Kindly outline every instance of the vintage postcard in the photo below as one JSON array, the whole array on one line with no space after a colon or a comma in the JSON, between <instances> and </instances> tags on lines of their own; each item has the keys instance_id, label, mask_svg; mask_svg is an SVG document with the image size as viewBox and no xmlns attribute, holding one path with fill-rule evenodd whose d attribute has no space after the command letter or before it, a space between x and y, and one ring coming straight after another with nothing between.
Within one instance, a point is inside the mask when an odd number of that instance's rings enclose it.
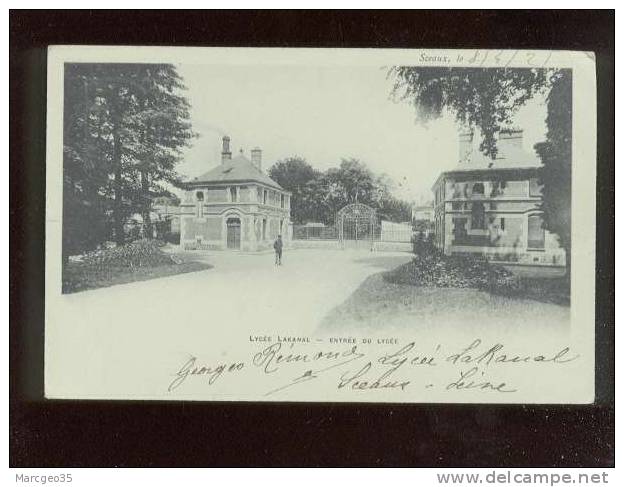
<instances>
[{"instance_id":1,"label":"vintage postcard","mask_svg":"<svg viewBox=\"0 0 624 487\"><path fill-rule=\"evenodd\" d=\"M51 399L449 403L590 403L594 401L596 97L594 56L587 52L396 49L291 49L56 46L49 48L47 126L45 393Z\"/></svg>"}]
</instances>

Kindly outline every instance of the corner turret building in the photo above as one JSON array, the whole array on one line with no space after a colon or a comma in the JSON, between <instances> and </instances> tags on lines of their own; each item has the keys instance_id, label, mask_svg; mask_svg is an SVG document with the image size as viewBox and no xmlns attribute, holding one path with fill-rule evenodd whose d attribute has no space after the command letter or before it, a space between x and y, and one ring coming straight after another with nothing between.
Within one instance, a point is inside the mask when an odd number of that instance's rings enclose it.
<instances>
[{"instance_id":1,"label":"corner turret building","mask_svg":"<svg viewBox=\"0 0 624 487\"><path fill-rule=\"evenodd\" d=\"M213 169L187 183L186 190L180 208L180 246L186 250L227 250L258 251L270 249L278 235L282 235L285 245L291 240L290 209L290 200L291 194L270 178L262 170L262 151L258 148L251 150L251 160L245 156L242 150L233 158L230 149L230 138L226 135L223 139L223 145L220 163Z\"/></svg>"}]
</instances>

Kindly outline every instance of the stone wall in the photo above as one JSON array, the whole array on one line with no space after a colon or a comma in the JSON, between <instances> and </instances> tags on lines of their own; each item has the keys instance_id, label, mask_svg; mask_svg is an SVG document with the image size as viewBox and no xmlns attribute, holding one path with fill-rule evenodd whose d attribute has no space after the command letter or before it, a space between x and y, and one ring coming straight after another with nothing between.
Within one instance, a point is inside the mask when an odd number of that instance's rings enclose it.
<instances>
[{"instance_id":1,"label":"stone wall","mask_svg":"<svg viewBox=\"0 0 624 487\"><path fill-rule=\"evenodd\" d=\"M211 189L204 190L204 202L223 202L227 200L227 192L225 188L215 188Z\"/></svg>"},{"instance_id":2,"label":"stone wall","mask_svg":"<svg viewBox=\"0 0 624 487\"><path fill-rule=\"evenodd\" d=\"M279 220L274 218L269 218L269 223L268 221L269 228L267 237L271 240L275 240L277 237L279 233Z\"/></svg>"},{"instance_id":3,"label":"stone wall","mask_svg":"<svg viewBox=\"0 0 624 487\"><path fill-rule=\"evenodd\" d=\"M208 217L200 219L187 217L182 219L183 230L183 234L186 240L196 240L198 236L207 241L214 240L218 240L222 239L222 218L218 217Z\"/></svg>"},{"instance_id":4,"label":"stone wall","mask_svg":"<svg viewBox=\"0 0 624 487\"><path fill-rule=\"evenodd\" d=\"M411 224L398 223L381 220L381 240L389 242L411 242L413 232Z\"/></svg>"},{"instance_id":5,"label":"stone wall","mask_svg":"<svg viewBox=\"0 0 624 487\"><path fill-rule=\"evenodd\" d=\"M502 217L498 216L495 220L492 226L490 238L491 245L499 247L523 247L523 218L520 216L506 216ZM504 218L504 230L501 229L502 225L501 218Z\"/></svg>"},{"instance_id":6,"label":"stone wall","mask_svg":"<svg viewBox=\"0 0 624 487\"><path fill-rule=\"evenodd\" d=\"M402 242L374 242L374 251L383 251L406 252L413 252L413 247L412 243Z\"/></svg>"},{"instance_id":7,"label":"stone wall","mask_svg":"<svg viewBox=\"0 0 624 487\"><path fill-rule=\"evenodd\" d=\"M252 201L252 197L251 195L253 188L245 187L241 187L239 190L239 194L240 202L250 202Z\"/></svg>"},{"instance_id":8,"label":"stone wall","mask_svg":"<svg viewBox=\"0 0 624 487\"><path fill-rule=\"evenodd\" d=\"M445 194L447 199L456 199L473 198L481 196L485 198L530 197L529 180L494 181L484 180L459 181L461 182L451 181L447 181L445 187ZM535 184L531 187L536 194L533 196L539 196Z\"/></svg>"},{"instance_id":9,"label":"stone wall","mask_svg":"<svg viewBox=\"0 0 624 487\"><path fill-rule=\"evenodd\" d=\"M293 240L292 243L293 247L297 249L313 248L318 249L329 249L336 250L341 248L339 240Z\"/></svg>"},{"instance_id":10,"label":"stone wall","mask_svg":"<svg viewBox=\"0 0 624 487\"><path fill-rule=\"evenodd\" d=\"M492 262L494 262L529 265L565 266L565 250L558 248L549 248L542 251L520 251L516 248L502 247L488 247L452 246L450 255L482 255Z\"/></svg>"}]
</instances>

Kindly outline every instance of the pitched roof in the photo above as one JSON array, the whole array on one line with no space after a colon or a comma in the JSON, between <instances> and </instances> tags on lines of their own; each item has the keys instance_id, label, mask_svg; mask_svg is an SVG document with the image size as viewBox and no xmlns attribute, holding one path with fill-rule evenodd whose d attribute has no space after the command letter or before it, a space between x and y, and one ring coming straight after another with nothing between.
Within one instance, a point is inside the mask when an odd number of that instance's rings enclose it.
<instances>
[{"instance_id":1,"label":"pitched roof","mask_svg":"<svg viewBox=\"0 0 624 487\"><path fill-rule=\"evenodd\" d=\"M259 182L277 189L284 190L281 186L256 167L253 163L241 153L227 162L221 164L209 171L190 181L191 184L202 183L213 183L251 181Z\"/></svg>"}]
</instances>

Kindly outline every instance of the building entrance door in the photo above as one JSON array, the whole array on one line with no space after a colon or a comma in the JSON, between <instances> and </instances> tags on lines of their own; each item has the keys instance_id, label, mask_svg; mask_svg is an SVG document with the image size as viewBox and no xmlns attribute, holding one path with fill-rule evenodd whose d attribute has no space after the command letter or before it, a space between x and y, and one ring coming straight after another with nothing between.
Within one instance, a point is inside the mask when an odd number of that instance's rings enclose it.
<instances>
[{"instance_id":1,"label":"building entrance door","mask_svg":"<svg viewBox=\"0 0 624 487\"><path fill-rule=\"evenodd\" d=\"M241 222L239 218L230 218L226 221L227 229L227 248L229 249L240 250L241 242Z\"/></svg>"}]
</instances>

